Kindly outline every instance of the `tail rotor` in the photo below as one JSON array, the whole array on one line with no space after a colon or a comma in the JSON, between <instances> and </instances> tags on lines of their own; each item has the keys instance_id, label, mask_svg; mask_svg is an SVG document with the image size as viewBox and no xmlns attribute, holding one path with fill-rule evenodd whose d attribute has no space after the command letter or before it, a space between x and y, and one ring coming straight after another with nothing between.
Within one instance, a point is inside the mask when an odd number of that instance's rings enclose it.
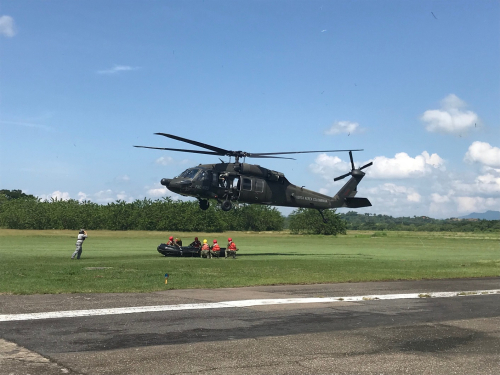
<instances>
[{"instance_id":1,"label":"tail rotor","mask_svg":"<svg viewBox=\"0 0 500 375\"><path fill-rule=\"evenodd\" d=\"M362 170L374 164L372 163L374 162L370 162L361 167L357 169L355 167L353 159L352 151L349 151L349 155L352 169L351 170L351 171L343 175L334 178L334 181L338 181L343 179L348 176L352 176L353 174L357 174L361 173L361 175L364 175L364 173L360 171Z\"/></svg>"}]
</instances>

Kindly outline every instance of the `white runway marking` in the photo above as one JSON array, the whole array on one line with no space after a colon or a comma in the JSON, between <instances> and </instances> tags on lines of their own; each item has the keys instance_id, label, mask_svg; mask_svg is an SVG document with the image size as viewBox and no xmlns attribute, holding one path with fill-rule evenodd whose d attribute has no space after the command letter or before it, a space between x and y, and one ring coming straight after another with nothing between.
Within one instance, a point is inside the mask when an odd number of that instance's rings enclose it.
<instances>
[{"instance_id":1,"label":"white runway marking","mask_svg":"<svg viewBox=\"0 0 500 375\"><path fill-rule=\"evenodd\" d=\"M485 290L458 292L432 292L401 294L375 295L335 297L301 298L269 299L242 300L207 303L149 306L131 307L101 309L62 311L20 314L8 314L0 315L0 322L64 318L126 314L169 311L210 309L229 308L240 308L269 305L292 304L324 303L369 301L380 300L412 299L427 298L445 298L465 296L500 294L500 289L494 290Z\"/></svg>"}]
</instances>

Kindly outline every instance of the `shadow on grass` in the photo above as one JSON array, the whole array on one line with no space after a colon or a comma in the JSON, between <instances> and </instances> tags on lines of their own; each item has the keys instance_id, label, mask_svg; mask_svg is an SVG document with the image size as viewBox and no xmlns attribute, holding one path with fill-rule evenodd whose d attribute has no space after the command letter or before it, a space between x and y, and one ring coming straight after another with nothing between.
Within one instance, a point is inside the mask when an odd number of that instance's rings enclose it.
<instances>
[{"instance_id":1,"label":"shadow on grass","mask_svg":"<svg viewBox=\"0 0 500 375\"><path fill-rule=\"evenodd\" d=\"M306 254L302 253L244 253L242 254L237 254L237 258L241 257L264 256L284 256L307 257L313 256L326 257L333 257L354 258L358 258L362 257L366 259L372 259L372 257L368 255L362 254L336 254L314 253L310 253Z\"/></svg>"}]
</instances>

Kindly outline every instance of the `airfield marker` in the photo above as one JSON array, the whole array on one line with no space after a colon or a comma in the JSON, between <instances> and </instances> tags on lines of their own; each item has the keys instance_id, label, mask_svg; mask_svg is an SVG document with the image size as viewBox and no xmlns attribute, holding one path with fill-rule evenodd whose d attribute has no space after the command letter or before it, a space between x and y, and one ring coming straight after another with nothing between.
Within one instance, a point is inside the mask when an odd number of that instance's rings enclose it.
<instances>
[{"instance_id":1,"label":"airfield marker","mask_svg":"<svg viewBox=\"0 0 500 375\"><path fill-rule=\"evenodd\" d=\"M13 321L19 321L76 317L112 315L153 312L211 309L228 308L240 308L271 305L296 304L321 303L348 302L359 302L383 300L412 299L437 298L445 298L469 296L476 296L500 294L500 289L494 290L486 290L451 292L431 292L399 294L357 296L331 297L294 298L274 299L265 299L245 300L227 301L211 303L182 304L176 305L143 306L85 310L60 311L18 314L8 314L0 315L0 322Z\"/></svg>"}]
</instances>

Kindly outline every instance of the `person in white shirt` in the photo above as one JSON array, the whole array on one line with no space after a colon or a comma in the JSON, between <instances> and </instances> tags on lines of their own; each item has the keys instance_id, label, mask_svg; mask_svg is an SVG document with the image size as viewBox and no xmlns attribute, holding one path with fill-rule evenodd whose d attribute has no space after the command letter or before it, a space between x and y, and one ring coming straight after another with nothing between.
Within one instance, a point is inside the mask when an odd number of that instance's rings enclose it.
<instances>
[{"instance_id":1,"label":"person in white shirt","mask_svg":"<svg viewBox=\"0 0 500 375\"><path fill-rule=\"evenodd\" d=\"M82 246L83 242L88 236L87 237L87 232L83 229L81 229L78 235L77 241L76 244L76 248L72 256L71 255L71 259L80 259L82 252Z\"/></svg>"}]
</instances>

